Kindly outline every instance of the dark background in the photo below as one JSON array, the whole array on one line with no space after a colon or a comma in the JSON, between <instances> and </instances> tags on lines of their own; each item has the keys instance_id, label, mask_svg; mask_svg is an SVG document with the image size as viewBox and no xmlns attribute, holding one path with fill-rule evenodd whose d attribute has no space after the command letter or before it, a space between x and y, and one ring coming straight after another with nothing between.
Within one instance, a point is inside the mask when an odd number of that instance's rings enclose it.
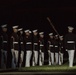
<instances>
[{"instance_id":1,"label":"dark background","mask_svg":"<svg viewBox=\"0 0 76 75\"><path fill-rule=\"evenodd\" d=\"M76 22L76 1L74 0L0 0L0 25L7 24L8 24L8 34L10 35L12 31L11 29L13 28L10 28L14 25L19 25L19 26L24 28L24 30L27 29L33 30L34 29L38 29L40 31L44 31L45 33L45 41L47 41L48 36L46 35L50 32L54 32L54 34L56 34L49 23L46 18L49 17L51 20L53 24L59 33L61 35L65 35L67 32L67 26L71 25L71 26L75 27L74 33L75 32L76 34L76 26L75 28ZM1 28L0 31L1 33ZM46 54L46 51L45 52Z\"/></svg>"},{"instance_id":2,"label":"dark background","mask_svg":"<svg viewBox=\"0 0 76 75\"><path fill-rule=\"evenodd\" d=\"M7 23L9 28L10 27L13 25L20 25L20 26L25 28L23 29L39 29L39 31L43 31L47 33L49 32L53 32L51 31L55 32L53 30L46 18L48 17L46 16L49 16L52 22L55 26L57 30L60 34L66 34L67 30L67 26L70 25L74 26L75 28L76 20L76 1L74 0L0 0L0 25L5 24Z\"/></svg>"}]
</instances>

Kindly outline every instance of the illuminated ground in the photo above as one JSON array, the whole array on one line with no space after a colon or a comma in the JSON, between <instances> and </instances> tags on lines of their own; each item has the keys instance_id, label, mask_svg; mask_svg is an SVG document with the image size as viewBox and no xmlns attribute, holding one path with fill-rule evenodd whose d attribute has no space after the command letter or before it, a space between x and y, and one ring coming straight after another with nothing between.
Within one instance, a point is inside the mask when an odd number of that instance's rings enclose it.
<instances>
[{"instance_id":1,"label":"illuminated ground","mask_svg":"<svg viewBox=\"0 0 76 75\"><path fill-rule=\"evenodd\" d=\"M57 65L53 66L49 66L45 65L47 66L40 66L42 67L39 66L26 68L22 68L18 69L18 71L22 71L31 72L71 72L74 71L72 72L76 71L76 66L75 66L71 68L68 67L68 65L63 65L61 66Z\"/></svg>"},{"instance_id":2,"label":"illuminated ground","mask_svg":"<svg viewBox=\"0 0 76 75\"><path fill-rule=\"evenodd\" d=\"M12 74L10 75L15 74L27 74L31 75L36 74L61 74L65 73L66 74L70 73L71 74L76 73L76 66L75 64L72 68L68 67L68 63L66 63L60 66L58 65L50 65L52 66L45 65L41 66L37 66L31 67L33 66L29 67L26 67L14 69L2 70L0 70L0 74Z\"/></svg>"},{"instance_id":3,"label":"illuminated ground","mask_svg":"<svg viewBox=\"0 0 76 75\"><path fill-rule=\"evenodd\" d=\"M19 68L18 71L22 71L31 72L76 72L76 61L74 61L74 66L70 68L68 64L68 62L67 62L62 65L50 65L52 66L46 65L40 66L28 67Z\"/></svg>"},{"instance_id":4,"label":"illuminated ground","mask_svg":"<svg viewBox=\"0 0 76 75\"><path fill-rule=\"evenodd\" d=\"M24 74L28 75L26 74L30 75L34 75L38 74L36 75L41 74L41 75L44 74L44 75L51 74L68 74L69 73L73 75L73 73L76 73L76 66L75 66L71 68L68 67L68 64L65 64L61 66L57 65L50 66L46 65L42 66L28 67L26 69L26 67L14 69L2 70L0 70L0 74L2 75L3 73L3 75L8 74L12 74L10 75L14 74L12 75L16 74L14 75L19 74L17 75L21 74L20 75Z\"/></svg>"}]
</instances>

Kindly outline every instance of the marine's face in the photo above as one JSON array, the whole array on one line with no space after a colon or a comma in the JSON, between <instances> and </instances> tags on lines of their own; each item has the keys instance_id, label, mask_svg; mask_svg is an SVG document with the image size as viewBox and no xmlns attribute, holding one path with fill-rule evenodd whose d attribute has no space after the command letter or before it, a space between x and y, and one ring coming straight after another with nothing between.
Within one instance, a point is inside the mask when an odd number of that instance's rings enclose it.
<instances>
[{"instance_id":1,"label":"marine's face","mask_svg":"<svg viewBox=\"0 0 76 75\"><path fill-rule=\"evenodd\" d=\"M50 36L51 39L53 39L53 36Z\"/></svg>"},{"instance_id":2,"label":"marine's face","mask_svg":"<svg viewBox=\"0 0 76 75\"><path fill-rule=\"evenodd\" d=\"M18 29L13 29L13 30L16 34L18 31Z\"/></svg>"},{"instance_id":3,"label":"marine's face","mask_svg":"<svg viewBox=\"0 0 76 75\"><path fill-rule=\"evenodd\" d=\"M55 39L57 39L59 38L55 36Z\"/></svg>"},{"instance_id":4,"label":"marine's face","mask_svg":"<svg viewBox=\"0 0 76 75\"><path fill-rule=\"evenodd\" d=\"M45 37L43 36L45 35L40 35L41 38Z\"/></svg>"},{"instance_id":5,"label":"marine's face","mask_svg":"<svg viewBox=\"0 0 76 75\"><path fill-rule=\"evenodd\" d=\"M23 31L20 31L20 34L23 34Z\"/></svg>"},{"instance_id":6,"label":"marine's face","mask_svg":"<svg viewBox=\"0 0 76 75\"><path fill-rule=\"evenodd\" d=\"M7 32L7 28L3 28L1 29L5 32Z\"/></svg>"},{"instance_id":7,"label":"marine's face","mask_svg":"<svg viewBox=\"0 0 76 75\"><path fill-rule=\"evenodd\" d=\"M27 36L31 34L28 32L25 33Z\"/></svg>"},{"instance_id":8,"label":"marine's face","mask_svg":"<svg viewBox=\"0 0 76 75\"><path fill-rule=\"evenodd\" d=\"M60 38L61 42L63 39L64 38Z\"/></svg>"},{"instance_id":9,"label":"marine's face","mask_svg":"<svg viewBox=\"0 0 76 75\"><path fill-rule=\"evenodd\" d=\"M73 32L73 30L69 30L68 28L68 32L71 33Z\"/></svg>"},{"instance_id":10,"label":"marine's face","mask_svg":"<svg viewBox=\"0 0 76 75\"><path fill-rule=\"evenodd\" d=\"M38 33L36 32L32 33L36 36Z\"/></svg>"}]
</instances>

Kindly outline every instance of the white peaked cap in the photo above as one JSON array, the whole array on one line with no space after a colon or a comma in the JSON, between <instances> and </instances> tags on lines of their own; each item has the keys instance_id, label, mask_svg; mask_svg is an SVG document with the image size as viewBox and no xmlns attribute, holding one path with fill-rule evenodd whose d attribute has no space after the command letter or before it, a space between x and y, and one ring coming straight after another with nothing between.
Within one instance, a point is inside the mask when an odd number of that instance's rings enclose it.
<instances>
[{"instance_id":1,"label":"white peaked cap","mask_svg":"<svg viewBox=\"0 0 76 75\"><path fill-rule=\"evenodd\" d=\"M20 28L20 29L17 30L20 31L24 28Z\"/></svg>"},{"instance_id":2,"label":"white peaked cap","mask_svg":"<svg viewBox=\"0 0 76 75\"><path fill-rule=\"evenodd\" d=\"M54 36L58 37L58 35L56 35Z\"/></svg>"},{"instance_id":3,"label":"white peaked cap","mask_svg":"<svg viewBox=\"0 0 76 75\"><path fill-rule=\"evenodd\" d=\"M4 28L7 27L7 24L5 24L0 27Z\"/></svg>"},{"instance_id":4,"label":"white peaked cap","mask_svg":"<svg viewBox=\"0 0 76 75\"><path fill-rule=\"evenodd\" d=\"M41 35L42 35L45 33L43 32L38 33Z\"/></svg>"},{"instance_id":5,"label":"white peaked cap","mask_svg":"<svg viewBox=\"0 0 76 75\"><path fill-rule=\"evenodd\" d=\"M73 30L75 28L71 26L68 26L68 27L69 30Z\"/></svg>"},{"instance_id":6,"label":"white peaked cap","mask_svg":"<svg viewBox=\"0 0 76 75\"><path fill-rule=\"evenodd\" d=\"M53 33L49 33L49 36L53 35Z\"/></svg>"},{"instance_id":7,"label":"white peaked cap","mask_svg":"<svg viewBox=\"0 0 76 75\"><path fill-rule=\"evenodd\" d=\"M37 32L37 30L33 30L33 34L35 32Z\"/></svg>"},{"instance_id":8,"label":"white peaked cap","mask_svg":"<svg viewBox=\"0 0 76 75\"><path fill-rule=\"evenodd\" d=\"M29 32L29 30L25 30L24 32L27 33L25 32Z\"/></svg>"},{"instance_id":9,"label":"white peaked cap","mask_svg":"<svg viewBox=\"0 0 76 75\"><path fill-rule=\"evenodd\" d=\"M18 28L18 26L14 26L11 28Z\"/></svg>"},{"instance_id":10,"label":"white peaked cap","mask_svg":"<svg viewBox=\"0 0 76 75\"><path fill-rule=\"evenodd\" d=\"M32 33L30 30L29 33Z\"/></svg>"},{"instance_id":11,"label":"white peaked cap","mask_svg":"<svg viewBox=\"0 0 76 75\"><path fill-rule=\"evenodd\" d=\"M60 38L63 38L63 36L60 36Z\"/></svg>"}]
</instances>

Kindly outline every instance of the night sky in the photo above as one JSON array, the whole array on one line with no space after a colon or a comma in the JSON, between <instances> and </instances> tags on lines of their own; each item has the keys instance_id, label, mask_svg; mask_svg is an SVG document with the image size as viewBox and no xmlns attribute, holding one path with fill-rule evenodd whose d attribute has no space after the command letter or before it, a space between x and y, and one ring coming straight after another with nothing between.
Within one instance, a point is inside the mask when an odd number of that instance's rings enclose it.
<instances>
[{"instance_id":1,"label":"night sky","mask_svg":"<svg viewBox=\"0 0 76 75\"><path fill-rule=\"evenodd\" d=\"M50 25L46 18L49 17L51 20L53 24L57 30L61 35L66 34L67 30L67 26L70 25L74 27L75 27L76 23L76 1L74 0L44 0L46 1L42 0L0 0L0 25L5 24L7 23L9 28L9 31L13 24L14 25L19 25L20 27L24 27L24 29L31 29L29 30L38 29L40 31L44 31L45 33L54 32L54 31Z\"/></svg>"},{"instance_id":2,"label":"night sky","mask_svg":"<svg viewBox=\"0 0 76 75\"><path fill-rule=\"evenodd\" d=\"M13 25L19 25L19 27L23 27L25 31L27 29L33 30L34 29L38 29L40 31L44 31L45 33L45 38L49 38L47 36L49 32L54 32L54 34L56 34L52 28L50 24L47 20L47 16L48 17L50 18L52 23L55 27L60 35L65 35L67 32L67 26L71 25L71 26L75 27L74 31L76 34L76 26L75 28L76 22L76 1L74 0L0 0L0 25L7 24L8 24L8 33L11 34L11 30ZM1 28L0 31L1 33ZM46 40L47 42L47 39Z\"/></svg>"}]
</instances>

